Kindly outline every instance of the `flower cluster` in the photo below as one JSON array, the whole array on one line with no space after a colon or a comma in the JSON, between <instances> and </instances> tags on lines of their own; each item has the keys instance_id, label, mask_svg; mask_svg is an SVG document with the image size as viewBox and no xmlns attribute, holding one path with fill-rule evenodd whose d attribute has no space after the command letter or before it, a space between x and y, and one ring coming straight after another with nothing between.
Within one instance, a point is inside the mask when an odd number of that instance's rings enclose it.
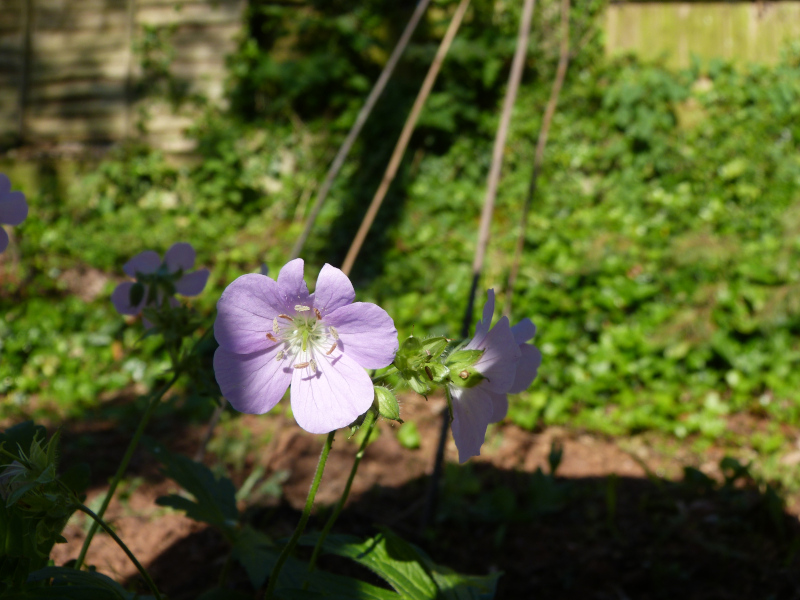
<instances>
[{"instance_id":1,"label":"flower cluster","mask_svg":"<svg viewBox=\"0 0 800 600\"><path fill-rule=\"evenodd\" d=\"M180 242L172 245L166 253L163 262L156 251L144 251L134 257L123 266L124 273L137 281L129 281L121 283L116 287L112 295L112 302L119 313L125 315L139 315L145 306L161 307L165 301L174 307L178 304L173 294L178 293L185 296L194 296L200 294L206 285L210 273L207 268L189 272L194 266L196 256L193 247L187 243Z\"/></svg>"},{"instance_id":2,"label":"flower cluster","mask_svg":"<svg viewBox=\"0 0 800 600\"><path fill-rule=\"evenodd\" d=\"M0 224L10 225L15 226L21 224L26 218L28 214L28 206L24 194L19 191L11 191L11 183L8 177L4 174L0 173ZM0 227L0 253L4 252L9 243L9 237L5 230Z\"/></svg>"},{"instance_id":3,"label":"flower cluster","mask_svg":"<svg viewBox=\"0 0 800 600\"><path fill-rule=\"evenodd\" d=\"M397 332L390 316L376 304L355 302L355 291L349 279L341 270L326 264L319 274L313 295L309 293L303 278L304 262L296 258L282 268L276 280L260 274L244 274L229 285L218 302L214 332L219 345L214 357L214 371L222 392L235 409L247 413L261 414L273 409L291 384L291 405L297 424L311 433L326 433L351 424L369 409L374 399L373 384L365 369L383 368L391 363L398 349Z\"/></svg>"}]
</instances>

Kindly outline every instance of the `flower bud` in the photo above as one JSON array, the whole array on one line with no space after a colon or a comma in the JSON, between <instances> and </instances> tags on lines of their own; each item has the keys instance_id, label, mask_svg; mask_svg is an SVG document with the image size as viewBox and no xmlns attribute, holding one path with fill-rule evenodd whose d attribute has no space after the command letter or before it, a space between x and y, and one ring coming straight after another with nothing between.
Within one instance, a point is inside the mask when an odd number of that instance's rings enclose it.
<instances>
[{"instance_id":1,"label":"flower bud","mask_svg":"<svg viewBox=\"0 0 800 600\"><path fill-rule=\"evenodd\" d=\"M381 416L387 419L397 421L401 423L403 422L400 418L399 404L394 394L388 388L380 386L374 386L375 396L373 406L375 406Z\"/></svg>"}]
</instances>

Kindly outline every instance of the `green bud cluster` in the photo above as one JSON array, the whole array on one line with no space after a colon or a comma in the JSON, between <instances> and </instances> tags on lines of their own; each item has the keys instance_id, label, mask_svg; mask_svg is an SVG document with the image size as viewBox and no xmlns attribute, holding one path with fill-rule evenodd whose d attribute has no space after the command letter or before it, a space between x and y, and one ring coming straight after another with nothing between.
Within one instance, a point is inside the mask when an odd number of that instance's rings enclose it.
<instances>
[{"instance_id":1,"label":"green bud cluster","mask_svg":"<svg viewBox=\"0 0 800 600\"><path fill-rule=\"evenodd\" d=\"M483 350L462 350L457 348L449 354L445 353L451 341L444 337L436 337L421 339L411 336L402 343L394 362L400 374L414 391L426 397L436 387L453 384L463 387L472 387L478 384L484 377L474 369L474 365L483 354Z\"/></svg>"}]
</instances>

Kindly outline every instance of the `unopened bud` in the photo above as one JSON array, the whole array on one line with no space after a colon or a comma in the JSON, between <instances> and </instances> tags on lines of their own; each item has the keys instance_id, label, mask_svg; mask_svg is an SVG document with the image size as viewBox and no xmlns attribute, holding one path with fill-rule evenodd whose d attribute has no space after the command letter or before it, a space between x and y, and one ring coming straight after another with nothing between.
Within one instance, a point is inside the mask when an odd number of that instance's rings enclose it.
<instances>
[{"instance_id":1,"label":"unopened bud","mask_svg":"<svg viewBox=\"0 0 800 600\"><path fill-rule=\"evenodd\" d=\"M375 396L374 403L380 415L387 419L402 422L400 415L399 404L393 393L387 388L380 386L375 386L374 389Z\"/></svg>"}]
</instances>

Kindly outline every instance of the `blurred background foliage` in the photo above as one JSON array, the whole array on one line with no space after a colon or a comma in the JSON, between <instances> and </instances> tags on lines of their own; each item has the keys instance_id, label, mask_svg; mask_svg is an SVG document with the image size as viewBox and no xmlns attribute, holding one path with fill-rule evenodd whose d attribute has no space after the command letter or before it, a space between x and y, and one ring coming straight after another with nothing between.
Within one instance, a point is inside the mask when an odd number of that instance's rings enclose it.
<instances>
[{"instance_id":1,"label":"blurred background foliage","mask_svg":"<svg viewBox=\"0 0 800 600\"><path fill-rule=\"evenodd\" d=\"M536 340L545 357L533 388L512 401L509 418L526 429L561 422L615 435L650 430L704 444L717 440L746 445L764 456L781 452L800 420L800 269L800 45L788 46L778 66L737 68L717 60L677 72L632 58L605 58L598 18L604 7L602 0L577 1L570 16L572 60L553 125L528 229L517 288L505 289L540 124L557 65L559 2L539 2L524 80L514 112L482 288L494 287L501 301L513 293L513 321L530 316L539 328ZM29 197L31 215L15 232L19 252L8 252L0 269L0 392L19 415L54 409L73 416L137 382L149 383L165 368L155 339L143 339L115 313L108 298L126 260L143 249L165 250L173 241L190 241L198 251L198 263L213 270L208 288L194 303L212 321L215 301L230 280L267 262L274 275L286 259L325 172L411 12L404 0L308 1L302 5L251 0L238 52L230 58L227 108L206 108L191 130L198 147L193 157L171 158L132 141L98 160L0 163ZM392 315L401 334L458 333L469 290L471 263L491 150L520 17L517 3L474 0L423 114L396 179L355 266L353 277L360 299L378 302ZM455 5L434 1L333 189L304 252L309 282L324 263L341 264ZM740 416L758 424L758 433L730 425ZM85 291L92 273L102 286L94 295Z\"/></svg>"}]
</instances>

